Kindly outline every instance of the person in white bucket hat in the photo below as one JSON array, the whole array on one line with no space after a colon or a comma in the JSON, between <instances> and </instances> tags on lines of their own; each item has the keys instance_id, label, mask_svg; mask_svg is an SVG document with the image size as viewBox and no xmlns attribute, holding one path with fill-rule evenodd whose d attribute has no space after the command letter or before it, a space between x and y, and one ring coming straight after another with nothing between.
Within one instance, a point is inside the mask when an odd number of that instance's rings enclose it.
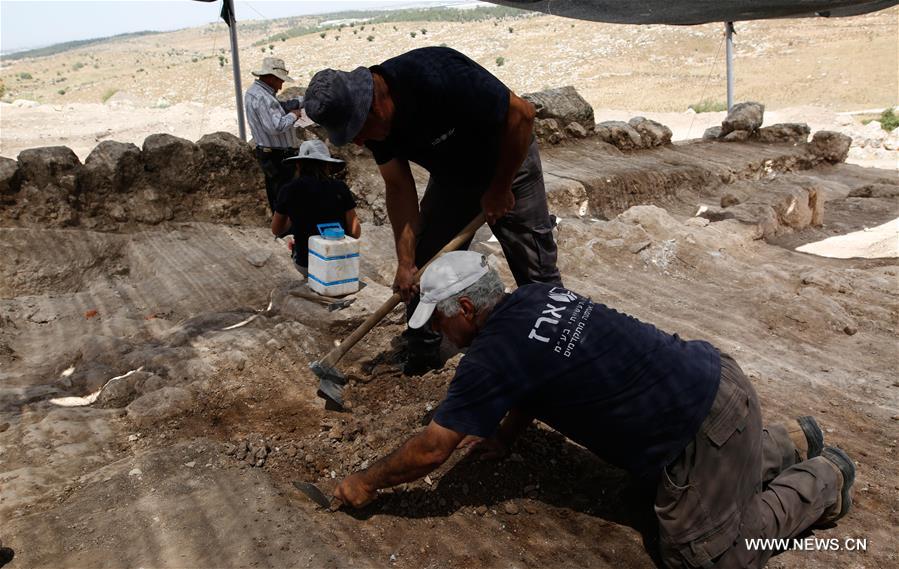
<instances>
[{"instance_id":1,"label":"person in white bucket hat","mask_svg":"<svg viewBox=\"0 0 899 569\"><path fill-rule=\"evenodd\" d=\"M296 155L299 142L293 126L302 115L302 99L298 98L282 102L277 99L276 94L282 87L285 82L294 82L281 58L266 57L258 70L251 71L257 78L246 92L244 101L247 121L255 144L255 155L265 176L266 194L270 209L274 211L274 204L279 189L293 177L293 167L283 163L284 159Z\"/></svg>"},{"instance_id":2,"label":"person in white bucket hat","mask_svg":"<svg viewBox=\"0 0 899 569\"><path fill-rule=\"evenodd\" d=\"M465 351L442 401L427 427L386 457L340 481L333 494L343 504L360 508L376 498L377 490L422 478L445 462L457 448L471 445L485 457L505 457L518 437L536 438L528 428L535 418L610 464L630 473L654 502L660 541L659 555L665 567L712 567L723 569L762 567L775 551L747 545L756 539L789 539L813 527L830 525L850 511L855 465L842 449L824 446L824 435L812 416L763 428L759 400L751 382L732 358L703 340L686 341L558 285L534 282L505 295L502 282L480 253L464 251L445 254L426 268L420 283L421 299L408 324L414 328L430 326ZM526 453L533 445L519 447L523 465L541 460Z\"/></svg>"},{"instance_id":3,"label":"person in white bucket hat","mask_svg":"<svg viewBox=\"0 0 899 569\"><path fill-rule=\"evenodd\" d=\"M294 239L291 249L295 267L304 275L308 275L308 237L318 234L317 225L327 223L338 222L349 237L360 238L361 226L355 211L356 202L347 185L337 177L345 169L345 162L331 156L326 144L320 140L309 140L302 143L298 155L284 160L285 166L295 168L295 178L281 188L275 202L271 228L272 233L277 237L292 234Z\"/></svg>"}]
</instances>

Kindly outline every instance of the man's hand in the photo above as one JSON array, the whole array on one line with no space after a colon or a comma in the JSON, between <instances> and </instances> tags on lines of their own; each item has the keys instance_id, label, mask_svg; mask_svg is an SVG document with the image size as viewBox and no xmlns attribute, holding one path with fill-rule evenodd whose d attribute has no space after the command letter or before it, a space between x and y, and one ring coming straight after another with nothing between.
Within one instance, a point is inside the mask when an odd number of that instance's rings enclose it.
<instances>
[{"instance_id":1,"label":"man's hand","mask_svg":"<svg viewBox=\"0 0 899 569\"><path fill-rule=\"evenodd\" d=\"M414 276L418 269L415 265L407 266L399 265L397 269L393 285L393 291L399 293L403 301L408 303L414 294L418 293L419 287L415 283Z\"/></svg>"},{"instance_id":2,"label":"man's hand","mask_svg":"<svg viewBox=\"0 0 899 569\"><path fill-rule=\"evenodd\" d=\"M303 112L301 108L300 108L290 111L296 118L297 119L301 118Z\"/></svg>"},{"instance_id":3,"label":"man's hand","mask_svg":"<svg viewBox=\"0 0 899 569\"><path fill-rule=\"evenodd\" d=\"M372 502L377 496L377 492L371 489L365 484L364 479L361 473L355 473L342 480L334 490L333 495L340 503L351 506L355 508L361 508Z\"/></svg>"},{"instance_id":4,"label":"man's hand","mask_svg":"<svg viewBox=\"0 0 899 569\"><path fill-rule=\"evenodd\" d=\"M514 207L516 201L510 187L503 190L496 190L492 188L486 191L481 199L481 205L486 217L488 224L493 225Z\"/></svg>"}]
</instances>

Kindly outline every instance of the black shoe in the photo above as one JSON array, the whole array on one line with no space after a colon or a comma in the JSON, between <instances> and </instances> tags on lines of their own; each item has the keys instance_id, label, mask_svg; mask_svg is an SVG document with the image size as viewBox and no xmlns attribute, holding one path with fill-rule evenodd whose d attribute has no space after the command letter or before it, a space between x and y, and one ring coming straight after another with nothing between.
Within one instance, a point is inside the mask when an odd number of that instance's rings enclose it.
<instances>
[{"instance_id":1,"label":"black shoe","mask_svg":"<svg viewBox=\"0 0 899 569\"><path fill-rule=\"evenodd\" d=\"M443 363L440 358L438 352L433 352L429 351L424 353L418 352L410 352L403 366L403 374L406 376L419 376L433 370L440 369Z\"/></svg>"},{"instance_id":2,"label":"black shoe","mask_svg":"<svg viewBox=\"0 0 899 569\"><path fill-rule=\"evenodd\" d=\"M803 416L796 419L805 436L808 446L806 459L814 458L821 455L824 445L824 435L816 420L811 416Z\"/></svg>"},{"instance_id":3,"label":"black shoe","mask_svg":"<svg viewBox=\"0 0 899 569\"><path fill-rule=\"evenodd\" d=\"M821 525L832 524L846 515L852 506L852 501L851 490L855 479L856 469L854 464L847 454L842 450L836 447L827 446L823 449L821 456L829 461L838 468L842 476L842 483L839 502L827 509L815 525Z\"/></svg>"}]
</instances>

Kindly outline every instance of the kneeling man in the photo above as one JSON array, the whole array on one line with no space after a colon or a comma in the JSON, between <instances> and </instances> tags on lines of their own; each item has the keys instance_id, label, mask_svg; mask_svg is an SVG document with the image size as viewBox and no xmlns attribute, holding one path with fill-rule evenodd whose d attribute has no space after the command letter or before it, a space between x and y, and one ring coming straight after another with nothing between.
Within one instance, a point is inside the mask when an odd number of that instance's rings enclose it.
<instances>
[{"instance_id":1,"label":"kneeling man","mask_svg":"<svg viewBox=\"0 0 899 569\"><path fill-rule=\"evenodd\" d=\"M535 418L612 464L656 483L655 510L659 523L662 558L669 567L763 567L773 551L747 550L746 538L790 538L812 526L832 523L848 512L856 467L841 449L823 446L823 435L813 417L801 417L790 427L775 425L763 429L758 398L750 382L733 359L705 341L686 341L561 287L542 283L525 285L506 295L501 281L479 252L462 251L445 254L424 272L421 282L421 301L408 324L414 328L429 325L460 347L469 347L431 424L389 456L341 481L333 494L345 504L360 507L376 498L376 490L421 478L445 462L466 436L482 437L490 449L507 449Z\"/></svg>"}]
</instances>

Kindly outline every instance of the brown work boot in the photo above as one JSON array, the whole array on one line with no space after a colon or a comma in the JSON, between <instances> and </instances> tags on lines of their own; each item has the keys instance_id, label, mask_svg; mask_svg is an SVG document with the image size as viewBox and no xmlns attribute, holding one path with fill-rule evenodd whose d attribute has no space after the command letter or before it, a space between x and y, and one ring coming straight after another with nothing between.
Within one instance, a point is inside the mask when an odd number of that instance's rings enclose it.
<instances>
[{"instance_id":1,"label":"brown work boot","mask_svg":"<svg viewBox=\"0 0 899 569\"><path fill-rule=\"evenodd\" d=\"M787 430L790 438L797 450L797 462L801 462L814 457L821 455L824 444L824 438L823 433L813 416L803 416L796 419L796 423Z\"/></svg>"},{"instance_id":2,"label":"brown work boot","mask_svg":"<svg viewBox=\"0 0 899 569\"><path fill-rule=\"evenodd\" d=\"M840 493L835 503L824 511L822 515L813 527L830 525L845 516L852 506L852 488L855 479L856 469L853 462L844 451L836 447L827 446L820 455L830 462L835 468L839 474L840 486Z\"/></svg>"}]
</instances>

